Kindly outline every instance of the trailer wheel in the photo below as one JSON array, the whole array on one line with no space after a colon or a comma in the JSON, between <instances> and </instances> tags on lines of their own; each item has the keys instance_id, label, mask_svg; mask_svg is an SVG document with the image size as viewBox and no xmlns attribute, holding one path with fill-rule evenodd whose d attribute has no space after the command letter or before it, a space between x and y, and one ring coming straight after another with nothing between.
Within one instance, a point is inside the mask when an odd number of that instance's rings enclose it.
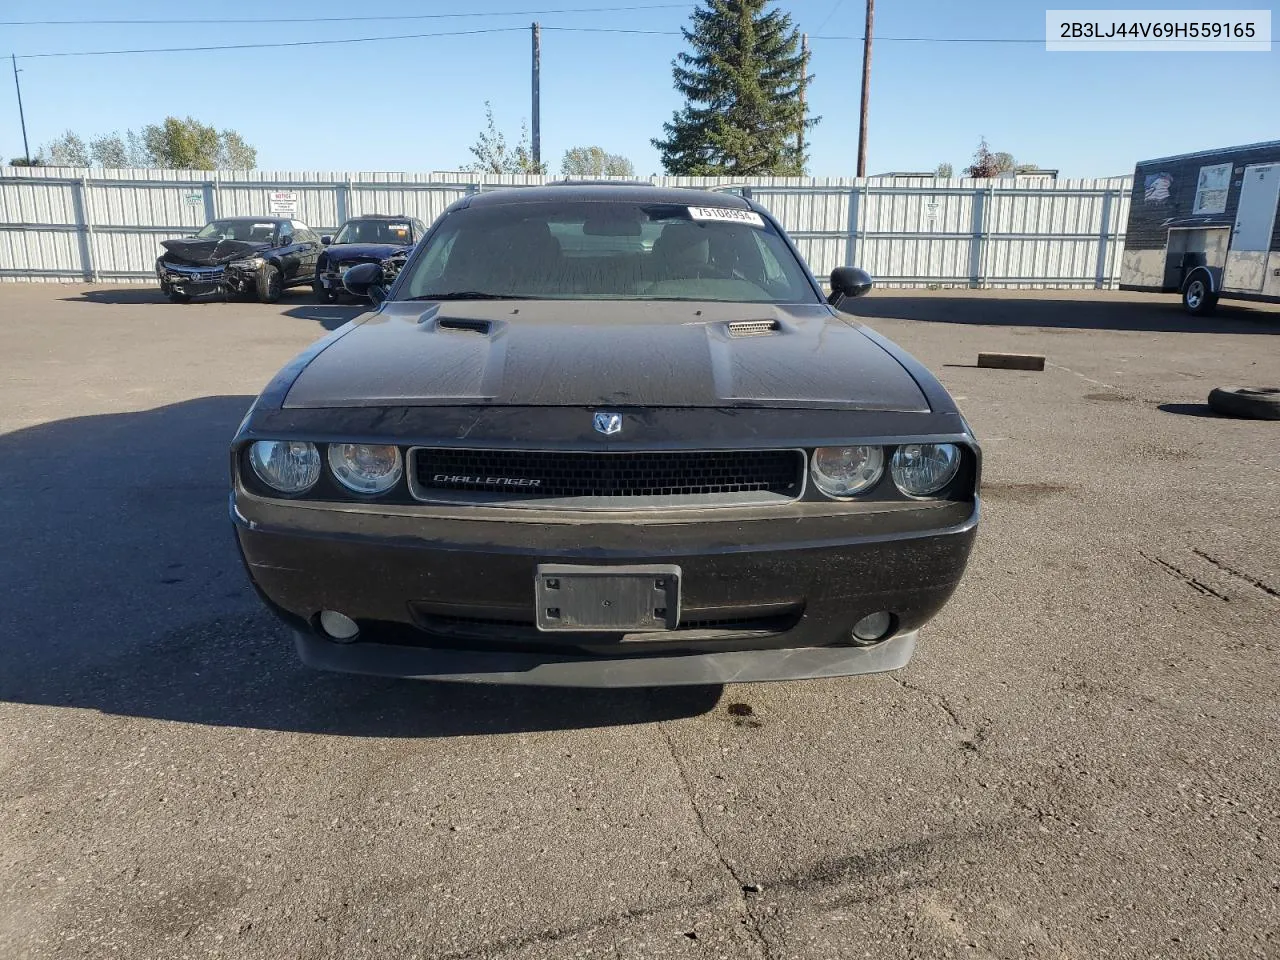
<instances>
[{"instance_id":1,"label":"trailer wheel","mask_svg":"<svg viewBox=\"0 0 1280 960\"><path fill-rule=\"evenodd\" d=\"M1212 313L1216 307L1218 298L1211 290L1204 273L1195 274L1185 285L1182 294L1184 309L1189 313L1195 315L1206 315Z\"/></svg>"},{"instance_id":2,"label":"trailer wheel","mask_svg":"<svg viewBox=\"0 0 1280 960\"><path fill-rule=\"evenodd\" d=\"M1208 397L1208 404L1214 411L1225 415L1252 419L1273 420L1280 420L1280 387L1220 387L1212 390Z\"/></svg>"}]
</instances>

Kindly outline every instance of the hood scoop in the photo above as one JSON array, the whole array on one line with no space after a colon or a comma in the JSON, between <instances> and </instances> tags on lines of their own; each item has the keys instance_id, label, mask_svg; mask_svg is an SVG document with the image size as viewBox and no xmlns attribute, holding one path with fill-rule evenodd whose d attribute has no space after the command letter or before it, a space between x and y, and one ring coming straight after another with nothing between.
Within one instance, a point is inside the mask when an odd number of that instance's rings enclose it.
<instances>
[{"instance_id":1,"label":"hood scoop","mask_svg":"<svg viewBox=\"0 0 1280 960\"><path fill-rule=\"evenodd\" d=\"M482 318L440 316L441 304L437 302L430 305L417 319L417 325L434 331L472 333L487 337L492 333L493 321Z\"/></svg>"},{"instance_id":2,"label":"hood scoop","mask_svg":"<svg viewBox=\"0 0 1280 960\"><path fill-rule=\"evenodd\" d=\"M474 333L487 336L491 333L493 324L491 320L450 317L441 317L436 324L438 329L448 331L457 331Z\"/></svg>"},{"instance_id":3,"label":"hood scoop","mask_svg":"<svg viewBox=\"0 0 1280 960\"><path fill-rule=\"evenodd\" d=\"M781 330L781 325L777 319L762 319L758 320L749 320L731 321L726 325L730 337L736 338L770 336Z\"/></svg>"}]
</instances>

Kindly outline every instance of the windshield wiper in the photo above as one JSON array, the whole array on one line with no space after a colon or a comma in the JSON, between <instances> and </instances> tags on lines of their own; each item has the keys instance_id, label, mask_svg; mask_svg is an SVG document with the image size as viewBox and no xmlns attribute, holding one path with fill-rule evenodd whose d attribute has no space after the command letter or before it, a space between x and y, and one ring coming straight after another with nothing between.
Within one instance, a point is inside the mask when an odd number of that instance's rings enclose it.
<instances>
[{"instance_id":1,"label":"windshield wiper","mask_svg":"<svg viewBox=\"0 0 1280 960\"><path fill-rule=\"evenodd\" d=\"M477 300L502 300L531 299L523 296L489 293L471 290L473 291L456 291L411 297L406 299L413 301Z\"/></svg>"}]
</instances>

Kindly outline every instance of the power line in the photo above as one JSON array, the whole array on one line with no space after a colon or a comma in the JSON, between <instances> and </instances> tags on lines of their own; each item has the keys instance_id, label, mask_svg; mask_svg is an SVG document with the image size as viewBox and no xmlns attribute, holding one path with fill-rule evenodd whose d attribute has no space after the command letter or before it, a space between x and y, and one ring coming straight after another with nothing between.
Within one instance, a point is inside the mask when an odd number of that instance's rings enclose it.
<instances>
[{"instance_id":1,"label":"power line","mask_svg":"<svg viewBox=\"0 0 1280 960\"><path fill-rule=\"evenodd\" d=\"M524 31L525 27L496 27L454 31L353 38L343 38L297 41L287 41L182 47L84 51L65 51L18 55L18 59L30 59L56 57L98 56L136 54L190 52L295 47L360 43L397 40L464 36Z\"/></svg>"},{"instance_id":2,"label":"power line","mask_svg":"<svg viewBox=\"0 0 1280 960\"><path fill-rule=\"evenodd\" d=\"M282 41L157 48L142 48L82 51L58 51L16 55L18 59L120 55L281 48L352 44L414 39L469 36L520 31L526 28L513 26L439 32L293 41ZM928 43L989 43L1044 44L1044 38L1026 39L1022 38L876 37L881 42ZM553 32L665 36L680 37L683 31L652 30L627 28L610 28L543 26L544 31ZM864 36L811 36L810 40L863 42Z\"/></svg>"},{"instance_id":3,"label":"power line","mask_svg":"<svg viewBox=\"0 0 1280 960\"><path fill-rule=\"evenodd\" d=\"M937 37L892 37L876 36L876 42L956 43L1006 43L1045 44L1045 38L996 38L974 37L959 38ZM634 34L662 36L682 36L682 31L669 31L622 28L571 27L563 26L544 26L543 30L565 32ZM861 35L811 35L809 40L853 41L862 42L865 38Z\"/></svg>"},{"instance_id":4,"label":"power line","mask_svg":"<svg viewBox=\"0 0 1280 960\"><path fill-rule=\"evenodd\" d=\"M422 20L461 18L493 17L641 11L691 7L690 2L638 5L479 12L360 16L308 17L306 23ZM65 19L61 20L38 20L0 21L0 25L8 26L101 25L150 25L155 23L155 19ZM298 23L298 18L222 18L193 19L184 17L180 22L184 26L195 24L255 24Z\"/></svg>"},{"instance_id":5,"label":"power line","mask_svg":"<svg viewBox=\"0 0 1280 960\"><path fill-rule=\"evenodd\" d=\"M815 32L821 31L834 15L843 3L845 0L836 0L836 2L831 8L827 14L819 24Z\"/></svg>"}]
</instances>

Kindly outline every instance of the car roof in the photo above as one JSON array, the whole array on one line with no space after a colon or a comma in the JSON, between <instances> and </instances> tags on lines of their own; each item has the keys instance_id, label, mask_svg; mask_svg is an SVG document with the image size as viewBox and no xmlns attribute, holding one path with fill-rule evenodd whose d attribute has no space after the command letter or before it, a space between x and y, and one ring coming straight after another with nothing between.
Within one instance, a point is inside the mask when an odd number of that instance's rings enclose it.
<instances>
[{"instance_id":1,"label":"car roof","mask_svg":"<svg viewBox=\"0 0 1280 960\"><path fill-rule=\"evenodd\" d=\"M398 221L418 219L406 214L362 214L350 217L347 222L358 220L375 220Z\"/></svg>"},{"instance_id":2,"label":"car roof","mask_svg":"<svg viewBox=\"0 0 1280 960\"><path fill-rule=\"evenodd\" d=\"M702 205L751 209L750 203L738 195L689 188L661 187L642 182L559 181L545 186L504 188L471 196L467 205L475 207L537 202L580 201L658 203L688 205Z\"/></svg>"},{"instance_id":3,"label":"car roof","mask_svg":"<svg viewBox=\"0 0 1280 960\"><path fill-rule=\"evenodd\" d=\"M273 222L277 223L284 222L288 222L293 218L276 216L231 216L227 217L215 217L213 221L226 222L239 222L262 223Z\"/></svg>"}]
</instances>

